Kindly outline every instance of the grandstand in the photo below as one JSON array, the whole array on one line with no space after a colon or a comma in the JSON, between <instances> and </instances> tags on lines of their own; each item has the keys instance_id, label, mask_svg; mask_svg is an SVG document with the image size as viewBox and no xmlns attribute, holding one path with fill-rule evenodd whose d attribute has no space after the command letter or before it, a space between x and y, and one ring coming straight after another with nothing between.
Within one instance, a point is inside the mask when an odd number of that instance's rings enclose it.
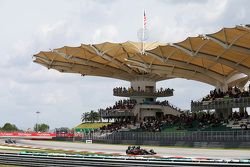
<instances>
[{"instance_id":1,"label":"grandstand","mask_svg":"<svg viewBox=\"0 0 250 167\"><path fill-rule=\"evenodd\" d=\"M69 47L67 46L49 51L42 51L34 55L34 62L42 65L50 69L54 69L64 73L77 73L85 76L89 75L96 76L109 77L129 81L131 86L129 88L119 87L113 88L113 96L126 97L129 99L118 101L112 106L99 110L100 114L103 119L115 119L114 123L100 127L101 131L109 131L113 132L122 131L165 132L178 131L213 131L221 130L225 131L239 129L249 129L249 120L246 107L250 107L250 88L247 84L250 76L250 25L242 25L231 28L223 28L217 32L210 34L200 35L196 37L189 37L181 42L171 44L139 42L111 43L107 42L98 44L82 44L77 47ZM214 86L215 90L211 91L209 95L198 101L194 100L191 103L191 112L185 112L171 104L166 100L161 102L156 99L159 97L164 97L171 98L174 94L173 88L156 88L156 82L173 78L183 78L202 82ZM233 110L238 107L239 113Z\"/></svg>"},{"instance_id":2,"label":"grandstand","mask_svg":"<svg viewBox=\"0 0 250 167\"><path fill-rule=\"evenodd\" d=\"M244 113L247 112L247 107L250 107L250 83L247 91L243 88L240 88L236 86L232 87L230 87L225 91L224 92L219 89L216 89L212 91L209 92L211 93L202 99L203 100L197 101L192 101L191 103L191 107L192 111L196 111L207 110L215 109L217 114L219 115L221 114L223 118L228 118L232 113L233 112L233 108L239 108L240 112Z\"/></svg>"}]
</instances>

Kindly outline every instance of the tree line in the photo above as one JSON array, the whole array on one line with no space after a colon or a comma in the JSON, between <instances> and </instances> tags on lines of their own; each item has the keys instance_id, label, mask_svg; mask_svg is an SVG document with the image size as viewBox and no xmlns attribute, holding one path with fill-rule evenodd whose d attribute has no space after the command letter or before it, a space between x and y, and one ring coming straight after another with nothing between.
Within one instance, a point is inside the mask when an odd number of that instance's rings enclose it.
<instances>
[{"instance_id":1,"label":"tree line","mask_svg":"<svg viewBox=\"0 0 250 167\"><path fill-rule=\"evenodd\" d=\"M3 127L0 127L0 131L8 132L15 131L20 131L16 126L16 125L9 123L5 123Z\"/></svg>"},{"instance_id":2,"label":"tree line","mask_svg":"<svg viewBox=\"0 0 250 167\"><path fill-rule=\"evenodd\" d=\"M89 111L91 112L86 112L82 114L81 118L82 122L91 122L92 123L101 121L101 117L99 113L100 112L97 112L93 110Z\"/></svg>"},{"instance_id":3,"label":"tree line","mask_svg":"<svg viewBox=\"0 0 250 167\"><path fill-rule=\"evenodd\" d=\"M18 128L17 127L15 124L7 123L5 123L3 127L0 127L0 131L5 132L15 132L20 131L20 132L24 130L21 130ZM48 132L49 130L49 125L43 123L41 124L35 124L34 128L33 129L34 131L39 132Z\"/></svg>"}]
</instances>

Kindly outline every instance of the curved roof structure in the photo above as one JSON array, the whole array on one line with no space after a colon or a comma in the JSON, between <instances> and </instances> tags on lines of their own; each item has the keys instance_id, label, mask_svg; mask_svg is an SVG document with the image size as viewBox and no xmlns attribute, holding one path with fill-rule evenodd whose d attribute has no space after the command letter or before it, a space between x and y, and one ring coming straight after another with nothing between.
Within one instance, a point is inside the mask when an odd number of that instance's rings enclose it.
<instances>
[{"instance_id":1,"label":"curved roof structure","mask_svg":"<svg viewBox=\"0 0 250 167\"><path fill-rule=\"evenodd\" d=\"M215 86L222 85L243 84L249 81L250 73L250 25L243 25L232 28L224 28L217 32L212 34L200 35L196 37L189 37L181 42L171 44L153 43L141 43L128 41L124 43L111 43L107 42L99 44L83 44L77 47L72 47L66 46L48 51L42 51L34 56L35 58L34 62L38 63L50 69L51 68L61 72L78 73L85 75L99 76L115 78L130 81L135 79L136 77L141 76L157 81L174 78L184 78L203 82ZM142 54L142 46L146 52Z\"/></svg>"}]
</instances>

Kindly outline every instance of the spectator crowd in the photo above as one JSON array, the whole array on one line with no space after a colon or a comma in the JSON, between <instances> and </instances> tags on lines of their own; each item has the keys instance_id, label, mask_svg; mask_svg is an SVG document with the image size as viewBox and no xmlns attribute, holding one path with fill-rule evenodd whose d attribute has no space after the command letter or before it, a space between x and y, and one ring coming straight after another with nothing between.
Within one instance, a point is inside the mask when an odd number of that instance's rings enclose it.
<instances>
[{"instance_id":1,"label":"spectator crowd","mask_svg":"<svg viewBox=\"0 0 250 167\"><path fill-rule=\"evenodd\" d=\"M101 133L102 132L106 131L104 132L112 132L110 133L114 132L118 132L120 129L124 128L126 128L129 126L127 125L133 124L131 121L127 120L123 120L121 121L116 121L108 125L106 125L100 128Z\"/></svg>"},{"instance_id":2,"label":"spectator crowd","mask_svg":"<svg viewBox=\"0 0 250 167\"><path fill-rule=\"evenodd\" d=\"M246 90L241 91L237 86L233 87L229 87L227 91L225 92L224 92L219 89L215 89L211 91L210 90L210 94L203 98L202 101L207 101L214 100L218 98L235 98L246 97L250 97L250 90L246 91Z\"/></svg>"},{"instance_id":3,"label":"spectator crowd","mask_svg":"<svg viewBox=\"0 0 250 167\"><path fill-rule=\"evenodd\" d=\"M227 91L225 92L224 92L219 89L215 89L211 91L210 92L206 97L202 98L202 100L196 101L191 100L191 104L194 108L196 106L200 106L208 104L214 104L210 102L215 102L215 104L220 104L220 103L229 102L228 100L232 100L236 103L244 101L249 101L250 103L250 87L248 91L244 89L242 90L235 86L236 87L229 87Z\"/></svg>"},{"instance_id":4,"label":"spectator crowd","mask_svg":"<svg viewBox=\"0 0 250 167\"><path fill-rule=\"evenodd\" d=\"M170 115L166 115L161 119L152 118L150 119L145 119L140 123L139 128L135 130L137 131L150 132L160 132L169 127L177 127L176 131L177 130L186 130L190 129L199 130L207 128L212 128L221 126L222 124L226 124L230 121L233 121L233 125L238 123L243 119L248 119L249 117L248 113L246 111L244 112L236 112L236 111L231 113L227 119L224 118L220 116L216 116L214 112L210 113L209 112L189 113L184 113L178 116ZM135 122L126 120L128 121L117 121L109 125L101 127L100 129L101 131L116 132L123 128L127 128L130 125L135 125Z\"/></svg>"},{"instance_id":5,"label":"spectator crowd","mask_svg":"<svg viewBox=\"0 0 250 167\"><path fill-rule=\"evenodd\" d=\"M106 111L109 111L117 109L121 109L125 110L126 109L130 110L133 109L136 104L136 100L129 99L126 99L122 100L116 101L114 105L106 108Z\"/></svg>"},{"instance_id":6,"label":"spectator crowd","mask_svg":"<svg viewBox=\"0 0 250 167\"><path fill-rule=\"evenodd\" d=\"M149 90L147 91L143 89L139 86L138 85L137 89L133 88L134 87L129 87L128 89L124 87L117 87L113 89L113 93L115 94L128 93L140 92L155 93L161 94L166 93L171 93L175 90L173 89L168 88L164 89L161 87L160 89L153 91L154 90Z\"/></svg>"}]
</instances>

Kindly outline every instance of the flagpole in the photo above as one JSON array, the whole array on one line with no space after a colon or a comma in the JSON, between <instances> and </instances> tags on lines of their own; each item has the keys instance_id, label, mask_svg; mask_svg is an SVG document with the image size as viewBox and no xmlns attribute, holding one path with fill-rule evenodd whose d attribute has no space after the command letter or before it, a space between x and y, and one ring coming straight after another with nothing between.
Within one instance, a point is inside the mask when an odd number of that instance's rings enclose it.
<instances>
[{"instance_id":1,"label":"flagpole","mask_svg":"<svg viewBox=\"0 0 250 167\"><path fill-rule=\"evenodd\" d=\"M144 46L145 32L145 27L146 29L145 25L146 26L145 20L146 22L146 14L144 9L143 21L143 25L142 34L142 54L146 53L145 52Z\"/></svg>"}]
</instances>

